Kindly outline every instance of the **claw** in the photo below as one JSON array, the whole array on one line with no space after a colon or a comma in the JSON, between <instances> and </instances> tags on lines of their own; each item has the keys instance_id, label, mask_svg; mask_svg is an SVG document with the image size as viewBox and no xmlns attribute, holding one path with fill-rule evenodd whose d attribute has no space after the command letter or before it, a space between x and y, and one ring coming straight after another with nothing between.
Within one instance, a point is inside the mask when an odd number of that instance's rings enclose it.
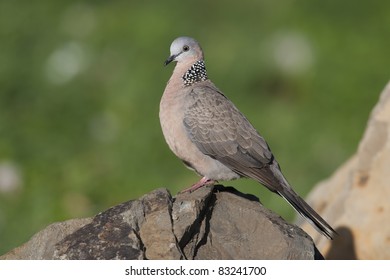
<instances>
[{"instance_id":1,"label":"claw","mask_svg":"<svg viewBox=\"0 0 390 280\"><path fill-rule=\"evenodd\" d=\"M194 184L190 187L179 192L179 194L183 193L190 192L190 193L198 189L203 187L215 185L218 181L210 179L206 178L208 177L203 177L201 180Z\"/></svg>"}]
</instances>

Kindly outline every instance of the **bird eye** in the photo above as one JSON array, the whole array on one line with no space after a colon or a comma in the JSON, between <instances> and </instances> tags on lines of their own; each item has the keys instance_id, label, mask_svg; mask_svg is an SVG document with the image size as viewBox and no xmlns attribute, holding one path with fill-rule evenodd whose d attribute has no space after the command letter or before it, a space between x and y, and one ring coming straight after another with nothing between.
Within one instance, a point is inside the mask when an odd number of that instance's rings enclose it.
<instances>
[{"instance_id":1,"label":"bird eye","mask_svg":"<svg viewBox=\"0 0 390 280\"><path fill-rule=\"evenodd\" d=\"M189 46L185 45L183 47L183 51L187 52L189 50Z\"/></svg>"}]
</instances>

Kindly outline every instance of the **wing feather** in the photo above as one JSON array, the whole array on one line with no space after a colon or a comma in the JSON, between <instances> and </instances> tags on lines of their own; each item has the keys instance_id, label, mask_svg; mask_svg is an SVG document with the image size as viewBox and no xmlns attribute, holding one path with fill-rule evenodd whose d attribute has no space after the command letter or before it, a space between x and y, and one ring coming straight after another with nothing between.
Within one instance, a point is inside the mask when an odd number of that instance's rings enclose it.
<instances>
[{"instance_id":1,"label":"wing feather","mask_svg":"<svg viewBox=\"0 0 390 280\"><path fill-rule=\"evenodd\" d=\"M230 168L243 176L250 177L255 171L250 169L261 169L273 160L273 155L264 139L259 134L246 118L241 114L231 101L226 98L217 88L209 85L195 87L190 94L193 101L187 108L184 119L184 124L188 134L193 143L205 154L218 160Z\"/></svg>"}]
</instances>

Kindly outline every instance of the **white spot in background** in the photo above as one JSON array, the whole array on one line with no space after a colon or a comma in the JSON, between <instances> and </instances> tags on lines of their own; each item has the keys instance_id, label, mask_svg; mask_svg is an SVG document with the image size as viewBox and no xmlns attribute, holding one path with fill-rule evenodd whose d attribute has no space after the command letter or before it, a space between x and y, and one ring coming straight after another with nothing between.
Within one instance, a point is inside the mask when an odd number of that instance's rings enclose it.
<instances>
[{"instance_id":1,"label":"white spot in background","mask_svg":"<svg viewBox=\"0 0 390 280\"><path fill-rule=\"evenodd\" d=\"M110 112L103 112L102 114L98 115L91 119L89 127L90 127L90 133L93 139L104 143L108 143L114 141L117 137L119 129L119 121L117 117L114 113Z\"/></svg>"},{"instance_id":2,"label":"white spot in background","mask_svg":"<svg viewBox=\"0 0 390 280\"><path fill-rule=\"evenodd\" d=\"M277 68L286 74L291 75L298 75L303 74L310 70L314 62L314 56L312 47L310 43L306 37L302 34L297 32L288 32L286 33L279 33L271 40L272 44L272 50L273 59Z\"/></svg>"},{"instance_id":3,"label":"white spot in background","mask_svg":"<svg viewBox=\"0 0 390 280\"><path fill-rule=\"evenodd\" d=\"M86 53L82 45L76 42L69 42L54 51L49 57L46 64L46 75L49 81L54 84L63 84L69 81L84 70L86 68L87 62Z\"/></svg>"},{"instance_id":4,"label":"white spot in background","mask_svg":"<svg viewBox=\"0 0 390 280\"><path fill-rule=\"evenodd\" d=\"M13 163L6 161L0 163L0 192L3 193L12 193L17 191L21 188L22 184L22 180L21 173L20 169Z\"/></svg>"}]
</instances>

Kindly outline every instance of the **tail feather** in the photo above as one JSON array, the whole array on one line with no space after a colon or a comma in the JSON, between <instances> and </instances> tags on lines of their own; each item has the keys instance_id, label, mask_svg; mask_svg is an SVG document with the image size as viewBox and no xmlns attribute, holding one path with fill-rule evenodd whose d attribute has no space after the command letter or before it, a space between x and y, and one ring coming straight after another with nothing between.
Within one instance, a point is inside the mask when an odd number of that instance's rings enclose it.
<instances>
[{"instance_id":1,"label":"tail feather","mask_svg":"<svg viewBox=\"0 0 390 280\"><path fill-rule=\"evenodd\" d=\"M333 239L334 235L337 234L335 230L313 209L297 194L294 192L290 186L277 190L278 194L282 196L295 210L311 224L321 233L329 239Z\"/></svg>"},{"instance_id":2,"label":"tail feather","mask_svg":"<svg viewBox=\"0 0 390 280\"><path fill-rule=\"evenodd\" d=\"M238 173L250 178L256 179L260 183L267 187L271 191L277 193L285 199L295 210L321 233L331 240L337 233L324 219L301 198L292 188L284 177L276 160L273 159L272 163L259 169L257 168L250 168L245 170L245 172L234 170Z\"/></svg>"}]
</instances>

